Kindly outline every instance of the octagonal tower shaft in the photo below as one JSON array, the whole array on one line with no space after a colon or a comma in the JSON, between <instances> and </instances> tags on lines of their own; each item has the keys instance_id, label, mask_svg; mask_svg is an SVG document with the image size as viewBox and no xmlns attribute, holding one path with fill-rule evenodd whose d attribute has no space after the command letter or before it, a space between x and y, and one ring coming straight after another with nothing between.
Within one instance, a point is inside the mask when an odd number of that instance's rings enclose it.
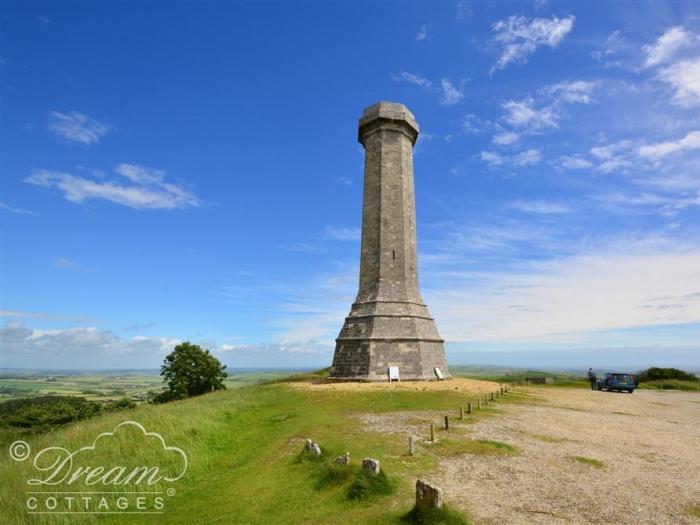
<instances>
[{"instance_id":1,"label":"octagonal tower shaft","mask_svg":"<svg viewBox=\"0 0 700 525\"><path fill-rule=\"evenodd\" d=\"M416 242L415 203L412 150L419 131L415 122L411 125L405 120L376 119L360 127L360 140L365 149L364 184L364 197L361 250L360 285L356 302L381 301L403 301L422 303L418 284Z\"/></svg>"},{"instance_id":2,"label":"octagonal tower shaft","mask_svg":"<svg viewBox=\"0 0 700 525\"><path fill-rule=\"evenodd\" d=\"M360 282L358 294L338 338L330 377L379 381L388 379L389 367L398 367L402 379L436 379L435 368L439 368L449 378L442 339L428 310L421 297L418 284L415 205L412 150L420 130L411 112L401 104L381 102L366 109L359 122L359 140L365 148L365 153Z\"/></svg>"}]
</instances>

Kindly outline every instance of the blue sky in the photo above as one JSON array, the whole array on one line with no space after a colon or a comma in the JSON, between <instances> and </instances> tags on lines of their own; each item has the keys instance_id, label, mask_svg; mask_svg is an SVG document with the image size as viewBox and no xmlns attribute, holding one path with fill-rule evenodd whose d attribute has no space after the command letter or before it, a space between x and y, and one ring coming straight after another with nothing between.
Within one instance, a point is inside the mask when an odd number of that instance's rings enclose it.
<instances>
[{"instance_id":1,"label":"blue sky","mask_svg":"<svg viewBox=\"0 0 700 525\"><path fill-rule=\"evenodd\" d=\"M4 2L0 9L2 344L2 366L44 368L154 368L177 341L188 340L205 345L231 366L326 366L332 358L333 342L355 295L358 275L363 153L357 141L357 121L363 108L380 100L403 102L414 112L422 131L414 153L422 293L446 339L449 363L489 363L525 366L638 366L662 364L700 368L700 8L690 2L538 2L328 3L68 3Z\"/></svg>"}]
</instances>

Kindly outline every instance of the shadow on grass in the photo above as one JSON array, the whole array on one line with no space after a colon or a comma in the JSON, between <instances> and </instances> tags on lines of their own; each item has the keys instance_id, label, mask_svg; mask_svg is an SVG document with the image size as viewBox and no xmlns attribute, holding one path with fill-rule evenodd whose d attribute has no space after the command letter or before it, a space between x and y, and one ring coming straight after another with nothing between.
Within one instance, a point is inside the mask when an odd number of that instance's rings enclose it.
<instances>
[{"instance_id":1,"label":"shadow on grass","mask_svg":"<svg viewBox=\"0 0 700 525\"><path fill-rule=\"evenodd\" d=\"M466 515L445 505L441 508L432 508L422 509L415 507L407 514L401 517L401 522L417 525L469 525L472 523Z\"/></svg>"}]
</instances>

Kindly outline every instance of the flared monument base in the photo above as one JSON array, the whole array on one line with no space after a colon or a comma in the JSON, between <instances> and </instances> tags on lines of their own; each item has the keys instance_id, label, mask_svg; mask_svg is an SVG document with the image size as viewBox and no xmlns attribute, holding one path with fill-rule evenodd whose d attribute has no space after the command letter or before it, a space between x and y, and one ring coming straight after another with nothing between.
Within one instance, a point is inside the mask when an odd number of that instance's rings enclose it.
<instances>
[{"instance_id":1,"label":"flared monument base","mask_svg":"<svg viewBox=\"0 0 700 525\"><path fill-rule=\"evenodd\" d=\"M344 380L389 381L389 367L398 367L400 380L438 380L435 368L439 368L444 379L451 378L448 370L442 341L395 339L376 340L372 339L339 339L336 343L336 348L330 375L331 379Z\"/></svg>"}]
</instances>

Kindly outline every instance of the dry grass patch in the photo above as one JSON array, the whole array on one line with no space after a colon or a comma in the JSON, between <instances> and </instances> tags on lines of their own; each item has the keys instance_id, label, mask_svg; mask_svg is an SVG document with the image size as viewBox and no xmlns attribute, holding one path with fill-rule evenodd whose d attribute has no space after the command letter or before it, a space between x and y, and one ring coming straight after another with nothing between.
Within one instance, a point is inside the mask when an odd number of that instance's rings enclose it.
<instances>
[{"instance_id":1,"label":"dry grass patch","mask_svg":"<svg viewBox=\"0 0 700 525\"><path fill-rule=\"evenodd\" d=\"M601 461L596 459L583 456L575 456L574 459L578 462L589 465L595 468L603 468L605 464Z\"/></svg>"},{"instance_id":2,"label":"dry grass patch","mask_svg":"<svg viewBox=\"0 0 700 525\"><path fill-rule=\"evenodd\" d=\"M463 440L459 441L450 439L443 439L429 446L431 450L442 457L450 457L465 454L492 455L516 455L520 452L516 447L502 442L490 440Z\"/></svg>"}]
</instances>

